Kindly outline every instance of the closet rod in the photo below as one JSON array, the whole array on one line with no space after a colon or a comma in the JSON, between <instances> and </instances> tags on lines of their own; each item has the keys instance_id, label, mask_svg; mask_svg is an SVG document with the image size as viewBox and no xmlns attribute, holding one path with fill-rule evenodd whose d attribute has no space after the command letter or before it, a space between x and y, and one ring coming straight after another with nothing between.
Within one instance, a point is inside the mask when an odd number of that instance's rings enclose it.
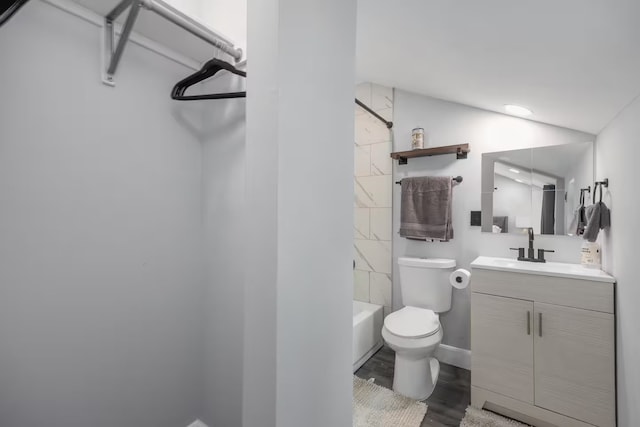
<instances>
[{"instance_id":1,"label":"closet rod","mask_svg":"<svg viewBox=\"0 0 640 427\"><path fill-rule=\"evenodd\" d=\"M242 49L236 48L228 41L223 39L207 28L183 16L178 14L166 6L160 3L156 0L142 0L143 6L175 24L199 38L211 44L234 58L236 62L241 61L243 54Z\"/></svg>"},{"instance_id":2,"label":"closet rod","mask_svg":"<svg viewBox=\"0 0 640 427\"><path fill-rule=\"evenodd\" d=\"M117 69L132 30L138 16L139 9L143 7L148 10L153 12L233 57L236 62L241 60L243 54L242 49L234 47L229 41L215 33L203 25L191 19L159 0L122 0L110 13L105 16L105 29L106 33L105 40L107 44L106 50L109 55L105 83L113 85L113 77ZM127 8L131 9L122 29L121 36L116 45L114 25L115 21Z\"/></svg>"}]
</instances>

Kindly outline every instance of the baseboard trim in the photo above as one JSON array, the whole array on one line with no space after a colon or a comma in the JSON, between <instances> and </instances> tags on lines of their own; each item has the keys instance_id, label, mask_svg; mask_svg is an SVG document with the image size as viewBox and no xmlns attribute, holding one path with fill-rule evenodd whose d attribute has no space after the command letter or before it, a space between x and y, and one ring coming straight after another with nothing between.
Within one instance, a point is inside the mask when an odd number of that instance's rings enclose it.
<instances>
[{"instance_id":1,"label":"baseboard trim","mask_svg":"<svg viewBox=\"0 0 640 427\"><path fill-rule=\"evenodd\" d=\"M196 420L188 426L186 427L209 427L206 424L199 420Z\"/></svg>"},{"instance_id":2,"label":"baseboard trim","mask_svg":"<svg viewBox=\"0 0 640 427\"><path fill-rule=\"evenodd\" d=\"M436 352L436 356L439 361L447 364L462 368L467 370L471 370L471 351L443 344L441 344L438 348Z\"/></svg>"}]
</instances>

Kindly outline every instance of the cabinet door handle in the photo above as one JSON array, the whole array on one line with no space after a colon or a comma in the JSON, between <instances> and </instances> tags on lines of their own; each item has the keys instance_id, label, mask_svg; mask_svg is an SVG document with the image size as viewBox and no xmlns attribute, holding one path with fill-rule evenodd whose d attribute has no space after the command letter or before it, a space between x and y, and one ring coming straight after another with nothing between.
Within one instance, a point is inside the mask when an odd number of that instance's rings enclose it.
<instances>
[{"instance_id":1,"label":"cabinet door handle","mask_svg":"<svg viewBox=\"0 0 640 427\"><path fill-rule=\"evenodd\" d=\"M539 313L539 318L538 322L539 328L539 337L542 337L542 313Z\"/></svg>"},{"instance_id":2,"label":"cabinet door handle","mask_svg":"<svg viewBox=\"0 0 640 427\"><path fill-rule=\"evenodd\" d=\"M529 311L527 311L527 335L531 335L531 312Z\"/></svg>"}]
</instances>

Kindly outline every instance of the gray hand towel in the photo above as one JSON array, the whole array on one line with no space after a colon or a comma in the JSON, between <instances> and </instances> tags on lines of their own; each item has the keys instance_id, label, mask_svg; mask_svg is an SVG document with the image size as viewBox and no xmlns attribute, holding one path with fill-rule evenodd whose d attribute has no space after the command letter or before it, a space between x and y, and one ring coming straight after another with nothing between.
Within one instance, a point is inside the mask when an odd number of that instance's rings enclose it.
<instances>
[{"instance_id":1,"label":"gray hand towel","mask_svg":"<svg viewBox=\"0 0 640 427\"><path fill-rule=\"evenodd\" d=\"M401 182L402 187L400 237L423 240L432 239L447 241L453 238L452 219L452 177L419 177L417 178L404 178Z\"/></svg>"},{"instance_id":2,"label":"gray hand towel","mask_svg":"<svg viewBox=\"0 0 640 427\"><path fill-rule=\"evenodd\" d=\"M587 207L585 211L586 220L587 224L584 230L583 238L591 242L596 242L600 230L610 226L610 210L603 202L599 202Z\"/></svg>"}]
</instances>

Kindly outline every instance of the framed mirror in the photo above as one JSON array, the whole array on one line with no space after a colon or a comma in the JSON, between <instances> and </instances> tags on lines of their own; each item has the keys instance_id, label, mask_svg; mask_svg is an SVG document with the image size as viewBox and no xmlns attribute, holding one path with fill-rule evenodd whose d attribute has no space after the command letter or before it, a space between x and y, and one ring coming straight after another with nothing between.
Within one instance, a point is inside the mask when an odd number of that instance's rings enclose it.
<instances>
[{"instance_id":1,"label":"framed mirror","mask_svg":"<svg viewBox=\"0 0 640 427\"><path fill-rule=\"evenodd\" d=\"M482 231L494 233L522 233L525 228L533 228L535 234L575 236L575 219L576 213L582 202L586 205L591 204L591 193L594 180L594 167L593 142L586 142L488 153L484 153L482 159Z\"/></svg>"}]
</instances>

